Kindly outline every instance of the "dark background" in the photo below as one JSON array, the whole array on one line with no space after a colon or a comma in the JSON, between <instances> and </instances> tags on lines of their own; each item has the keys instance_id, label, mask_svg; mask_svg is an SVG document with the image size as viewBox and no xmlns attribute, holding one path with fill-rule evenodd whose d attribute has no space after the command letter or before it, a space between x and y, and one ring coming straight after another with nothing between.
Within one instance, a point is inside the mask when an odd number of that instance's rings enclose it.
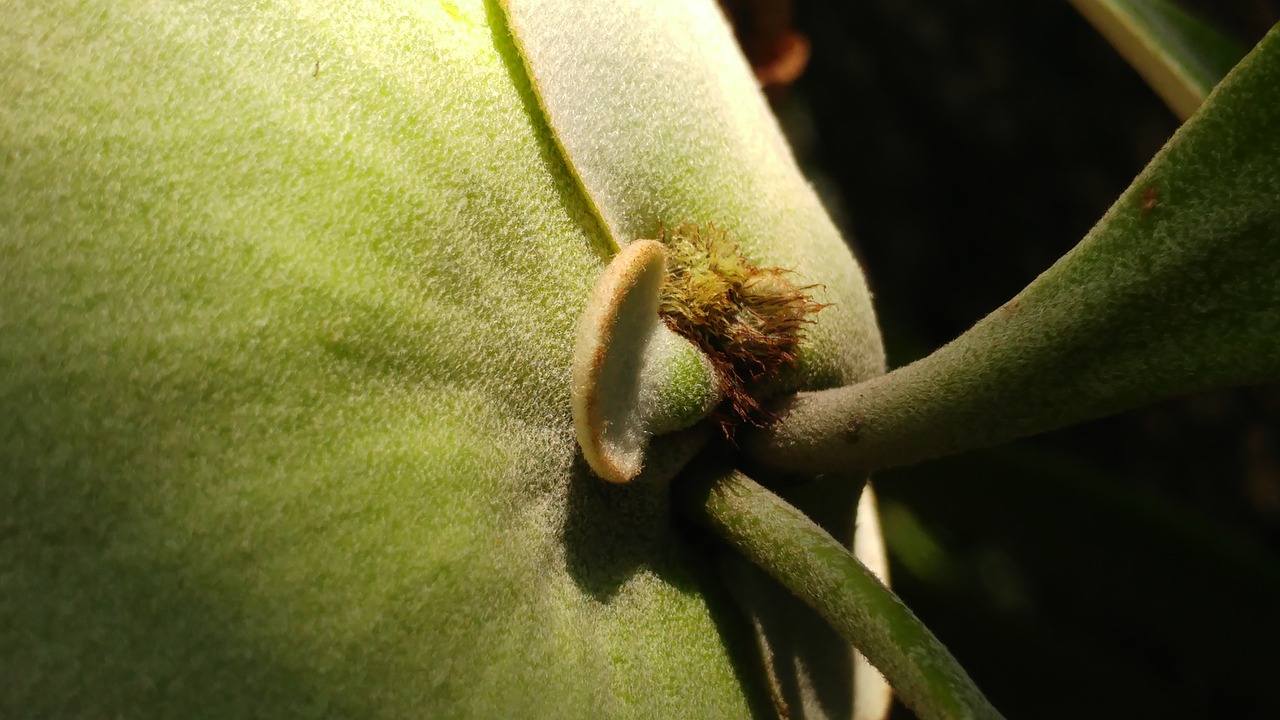
<instances>
[{"instance_id":1,"label":"dark background","mask_svg":"<svg viewBox=\"0 0 1280 720\"><path fill-rule=\"evenodd\" d=\"M1261 386L1186 397L1002 447L877 475L895 589L953 651L998 708L1011 718L1280 718L1280 386ZM932 0L797 0L791 3L727 2L752 61L777 76L769 93L807 171L853 242L875 296L892 368L906 364L950 340L1009 298L1078 241L1178 126L1178 119L1067 2ZM1280 1L1185 3L1248 47L1280 18ZM805 42L812 50L804 71L794 82L769 64L803 59Z\"/></svg>"}]
</instances>

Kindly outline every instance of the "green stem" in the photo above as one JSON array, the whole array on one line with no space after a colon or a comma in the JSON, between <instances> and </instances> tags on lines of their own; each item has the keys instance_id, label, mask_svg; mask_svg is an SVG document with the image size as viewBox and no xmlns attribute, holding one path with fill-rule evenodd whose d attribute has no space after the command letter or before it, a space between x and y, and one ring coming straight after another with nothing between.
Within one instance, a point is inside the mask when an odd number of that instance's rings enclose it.
<instances>
[{"instance_id":1,"label":"green stem","mask_svg":"<svg viewBox=\"0 0 1280 720\"><path fill-rule=\"evenodd\" d=\"M753 463L778 474L858 473L925 460L1059 428L1182 394L1280 379L1280 132L1280 29L1279 25L1219 83L1197 113L1176 134L1081 242L1013 298L952 342L913 364L856 385L795 394L772 408L778 419L766 428L745 432L739 444Z\"/></svg>"},{"instance_id":2,"label":"green stem","mask_svg":"<svg viewBox=\"0 0 1280 720\"><path fill-rule=\"evenodd\" d=\"M884 675L903 701L922 720L956 720L962 718L1002 718L944 646L898 598L842 546L804 514L740 472L704 472L677 484L677 507L699 524L708 528L819 613Z\"/></svg>"}]
</instances>

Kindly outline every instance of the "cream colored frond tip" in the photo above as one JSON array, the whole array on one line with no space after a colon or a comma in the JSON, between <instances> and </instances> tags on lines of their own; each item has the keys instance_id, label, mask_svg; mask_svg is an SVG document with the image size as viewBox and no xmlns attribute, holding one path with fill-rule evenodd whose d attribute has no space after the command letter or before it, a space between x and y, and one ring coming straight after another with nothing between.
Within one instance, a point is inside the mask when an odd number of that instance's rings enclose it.
<instances>
[{"instance_id":1,"label":"cream colored frond tip","mask_svg":"<svg viewBox=\"0 0 1280 720\"><path fill-rule=\"evenodd\" d=\"M719 382L710 362L695 346L666 327L658 315L660 294L665 274L666 251L661 243L642 239L628 245L612 259L593 290L578 327L571 372L572 411L577 439L587 462L595 473L612 483L628 483L640 473L651 436L686 428L707 415L719 403Z\"/></svg>"}]
</instances>

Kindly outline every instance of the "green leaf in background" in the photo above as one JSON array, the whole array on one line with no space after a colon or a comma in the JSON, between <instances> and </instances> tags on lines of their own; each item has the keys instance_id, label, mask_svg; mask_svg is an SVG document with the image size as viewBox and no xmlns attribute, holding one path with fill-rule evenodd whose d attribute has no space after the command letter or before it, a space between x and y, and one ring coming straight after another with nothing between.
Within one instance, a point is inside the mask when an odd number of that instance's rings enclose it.
<instances>
[{"instance_id":1,"label":"green leaf in background","mask_svg":"<svg viewBox=\"0 0 1280 720\"><path fill-rule=\"evenodd\" d=\"M783 403L781 421L743 445L759 462L782 470L816 472L879 468L916 461L1074 423L1177 394L1280 377L1280 132L1280 29L1274 29L1214 91L1200 111L1172 139L1078 246L1015 297L954 341L921 361L857 386L798 395Z\"/></svg>"},{"instance_id":2,"label":"green leaf in background","mask_svg":"<svg viewBox=\"0 0 1280 720\"><path fill-rule=\"evenodd\" d=\"M657 447L649 459L650 482L612 489L590 475L577 453L569 410L569 364L576 321L614 244L606 200L584 196L543 119L499 7L476 2L241 3L53 2L6 4L0 19L0 359L0 717L746 717L764 686L742 623L716 595L704 557L671 529L665 486L688 448ZM664 25L661 16L607 33L607 44L645 61L594 76L636 100L608 107L664 120L654 127L622 123L610 144L665 163L652 174L619 175L653 203L637 209L725 223L749 251L778 265L802 256L804 279L843 294L840 309L825 314L804 370L809 388L866 378L882 361L865 289L853 261L780 143L766 164L744 140L777 132L724 23L708 2L695 4L699 27ZM600 50L605 26L581 38Z\"/></svg>"},{"instance_id":3,"label":"green leaf in background","mask_svg":"<svg viewBox=\"0 0 1280 720\"><path fill-rule=\"evenodd\" d=\"M1167 0L1070 0L1073 4L1140 74L1174 112L1183 120L1191 116L1215 86L1245 54L1246 49Z\"/></svg>"}]
</instances>

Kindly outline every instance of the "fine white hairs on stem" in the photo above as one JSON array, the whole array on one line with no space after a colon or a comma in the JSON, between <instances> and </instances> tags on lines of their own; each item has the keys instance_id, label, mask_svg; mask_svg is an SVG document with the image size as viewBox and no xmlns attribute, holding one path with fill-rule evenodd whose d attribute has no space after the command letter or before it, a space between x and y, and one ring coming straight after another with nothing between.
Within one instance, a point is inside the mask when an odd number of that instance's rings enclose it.
<instances>
[{"instance_id":1,"label":"fine white hairs on stem","mask_svg":"<svg viewBox=\"0 0 1280 720\"><path fill-rule=\"evenodd\" d=\"M660 294L664 280L666 251L662 243L643 239L627 245L612 259L594 288L578 327L572 365L572 409L577 440L591 469L608 482L627 483L640 473L651 436L687 428L709 414L721 400L719 379L711 363L698 348L669 329L659 317Z\"/></svg>"}]
</instances>

